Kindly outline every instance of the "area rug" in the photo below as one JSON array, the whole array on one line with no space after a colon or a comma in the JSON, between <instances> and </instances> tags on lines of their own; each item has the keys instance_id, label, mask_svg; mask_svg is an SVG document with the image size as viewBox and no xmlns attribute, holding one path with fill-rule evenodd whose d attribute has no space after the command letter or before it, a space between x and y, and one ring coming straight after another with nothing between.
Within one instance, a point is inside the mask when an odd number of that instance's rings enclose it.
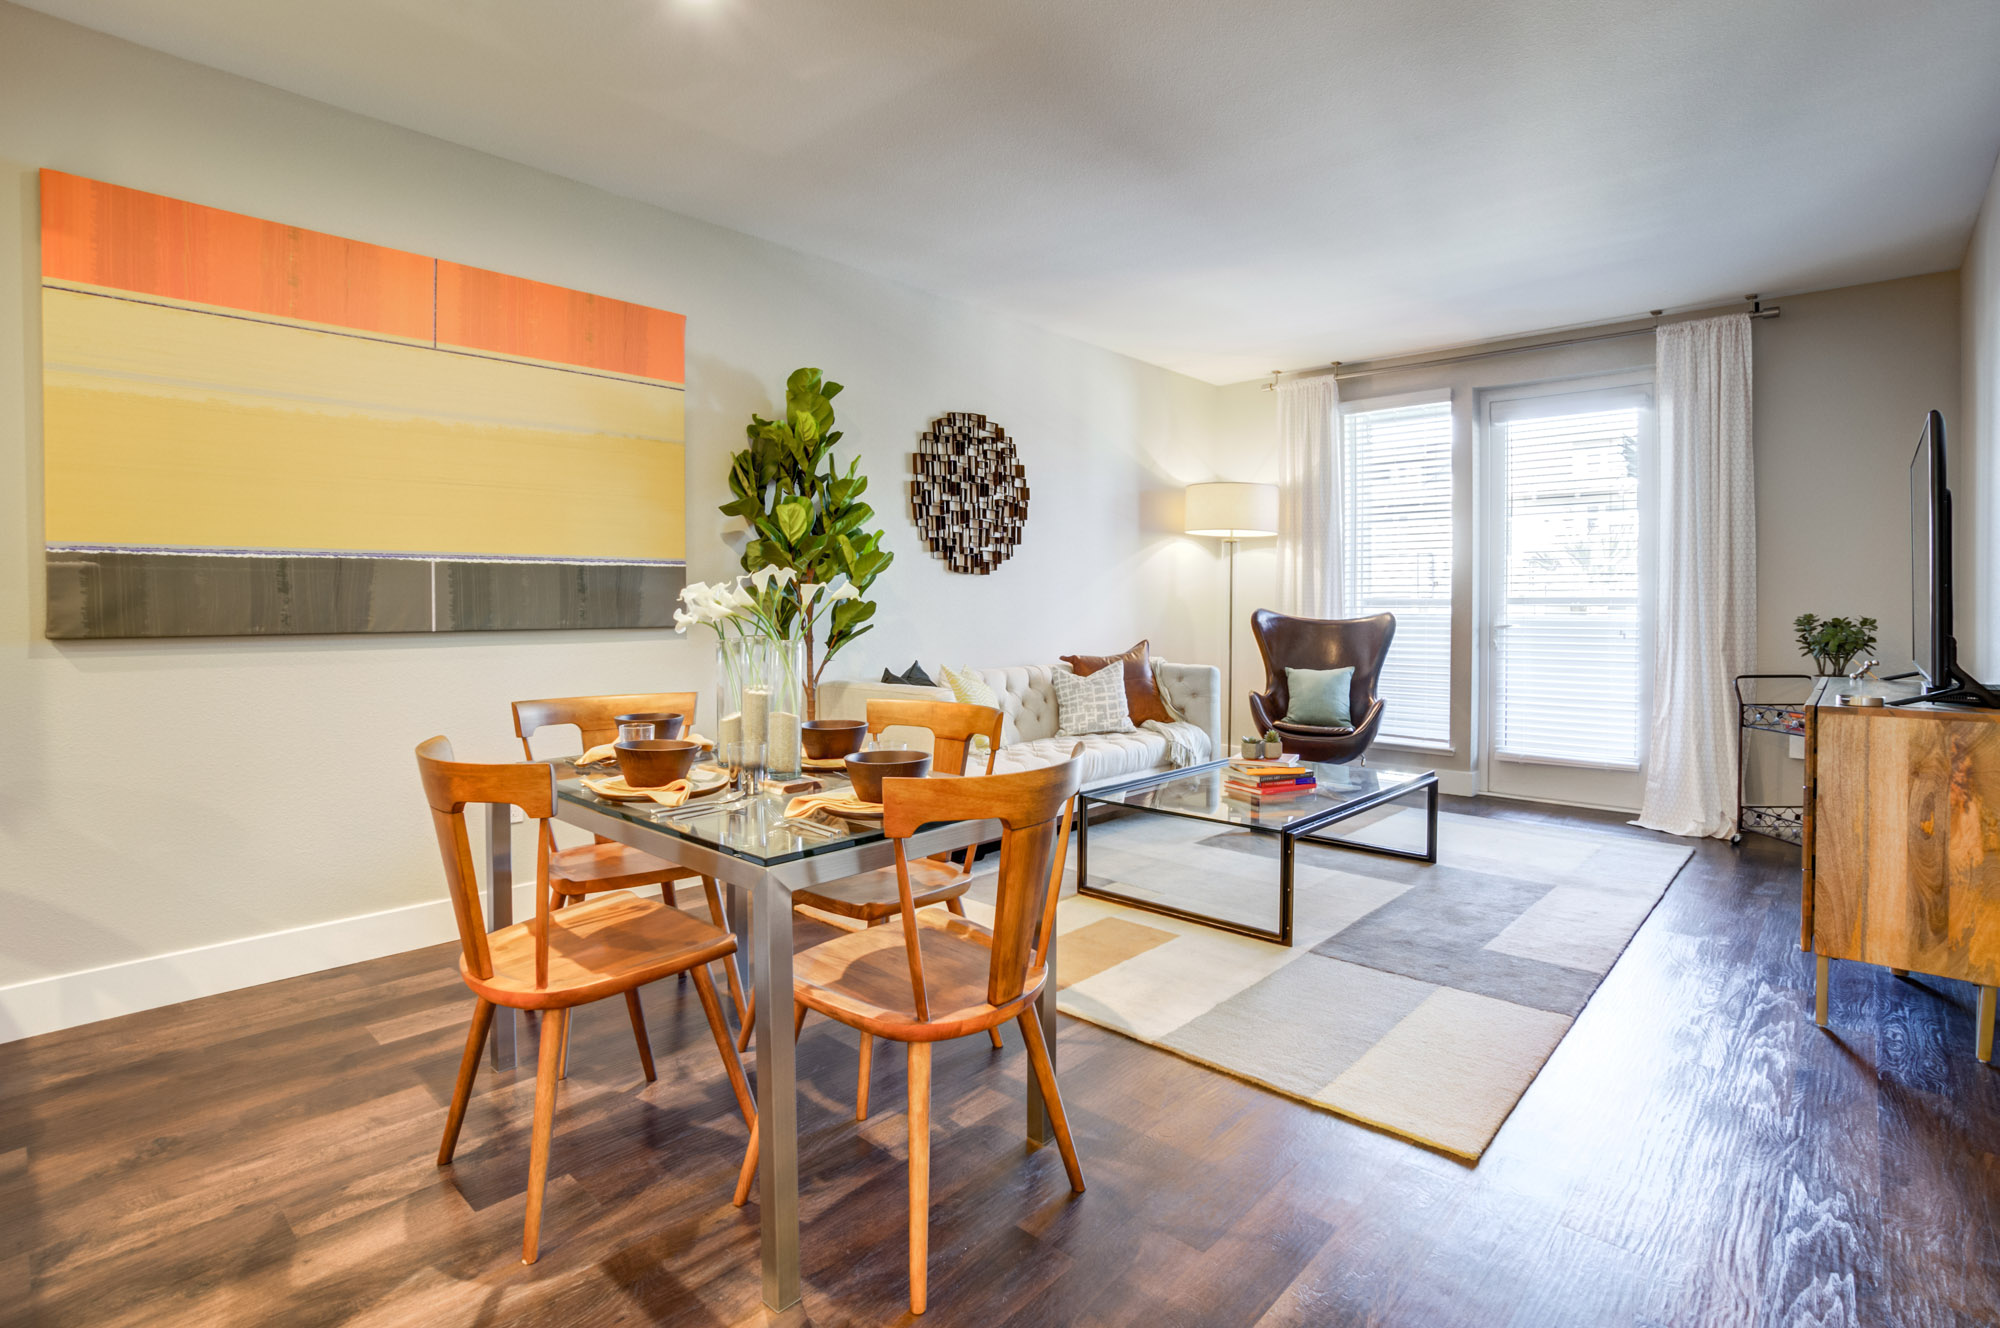
<instances>
[{"instance_id":1,"label":"area rug","mask_svg":"<svg viewBox=\"0 0 2000 1328\"><path fill-rule=\"evenodd\" d=\"M1632 936L1692 853L1683 845L1644 837L1443 813L1436 866L1337 849L1300 848L1296 865L1293 948L1070 893L1059 908L1057 964L1062 1012L1472 1162L1482 1154ZM1091 884L1271 927L1275 924L1278 843L1274 838L1170 817L1126 816L1089 831ZM1371 820L1338 826L1341 837L1420 849L1424 815L1416 809L1386 809ZM981 885L967 905L986 921Z\"/></svg>"}]
</instances>

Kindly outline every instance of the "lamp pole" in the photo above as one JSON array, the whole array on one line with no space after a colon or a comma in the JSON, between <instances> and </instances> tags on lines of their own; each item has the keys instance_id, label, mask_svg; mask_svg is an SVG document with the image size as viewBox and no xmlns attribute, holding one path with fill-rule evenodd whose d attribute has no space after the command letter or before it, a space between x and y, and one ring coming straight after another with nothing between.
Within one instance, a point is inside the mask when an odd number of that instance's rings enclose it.
<instances>
[{"instance_id":1,"label":"lamp pole","mask_svg":"<svg viewBox=\"0 0 2000 1328\"><path fill-rule=\"evenodd\" d=\"M1231 739L1226 729L1233 725L1234 688L1233 679L1234 652L1233 648L1234 616L1234 562L1239 538L1231 534L1222 538L1227 564L1227 602L1225 629L1225 703L1223 709L1224 732L1222 738L1225 751Z\"/></svg>"},{"instance_id":2,"label":"lamp pole","mask_svg":"<svg viewBox=\"0 0 2000 1328\"><path fill-rule=\"evenodd\" d=\"M1184 529L1187 534L1219 538L1226 558L1225 693L1221 722L1225 727L1234 725L1234 624L1235 558L1241 538L1269 537L1277 531L1279 510L1277 485L1219 481L1187 485L1184 512Z\"/></svg>"}]
</instances>

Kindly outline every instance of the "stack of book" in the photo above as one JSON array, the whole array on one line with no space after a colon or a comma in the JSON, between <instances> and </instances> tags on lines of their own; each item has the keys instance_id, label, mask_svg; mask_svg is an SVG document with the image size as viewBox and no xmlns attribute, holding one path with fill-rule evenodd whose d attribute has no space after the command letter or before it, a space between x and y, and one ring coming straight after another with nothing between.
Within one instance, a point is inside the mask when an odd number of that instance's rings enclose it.
<instances>
[{"instance_id":1,"label":"stack of book","mask_svg":"<svg viewBox=\"0 0 2000 1328\"><path fill-rule=\"evenodd\" d=\"M1272 801L1311 793L1317 784L1310 765L1274 762L1236 760L1229 763L1224 770L1224 795L1230 798L1252 802Z\"/></svg>"}]
</instances>

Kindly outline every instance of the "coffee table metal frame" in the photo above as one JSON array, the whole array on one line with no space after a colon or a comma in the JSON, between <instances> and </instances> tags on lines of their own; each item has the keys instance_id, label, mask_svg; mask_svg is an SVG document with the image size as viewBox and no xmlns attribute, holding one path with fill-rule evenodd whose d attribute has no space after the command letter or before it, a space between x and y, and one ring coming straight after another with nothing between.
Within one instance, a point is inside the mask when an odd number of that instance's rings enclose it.
<instances>
[{"instance_id":1,"label":"coffee table metal frame","mask_svg":"<svg viewBox=\"0 0 2000 1328\"><path fill-rule=\"evenodd\" d=\"M1078 794L1077 835L1077 893L1287 946L1293 945L1295 847L1300 842L1434 864L1437 860L1439 788L1436 772L1425 772L1396 787L1365 794L1278 827L1257 826L1188 810L1131 804L1115 800L1114 796L1220 769L1227 761L1213 762L1085 790ZM1088 882L1088 829L1091 802L1137 813L1176 816L1280 837L1279 926L1273 930L1092 886ZM1427 839L1425 851L1419 852L1341 839L1318 838L1315 833L1385 804L1420 793L1426 794Z\"/></svg>"}]
</instances>

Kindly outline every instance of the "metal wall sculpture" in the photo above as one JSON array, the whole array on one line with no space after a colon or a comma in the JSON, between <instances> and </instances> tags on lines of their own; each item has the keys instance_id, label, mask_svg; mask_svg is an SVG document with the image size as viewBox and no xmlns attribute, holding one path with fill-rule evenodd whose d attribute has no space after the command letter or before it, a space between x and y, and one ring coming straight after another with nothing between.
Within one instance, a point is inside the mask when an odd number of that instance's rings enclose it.
<instances>
[{"instance_id":1,"label":"metal wall sculpture","mask_svg":"<svg viewBox=\"0 0 2000 1328\"><path fill-rule=\"evenodd\" d=\"M545 628L668 627L685 572L683 316L50 171L41 172L47 633L52 638L416 632Z\"/></svg>"},{"instance_id":2,"label":"metal wall sculpture","mask_svg":"<svg viewBox=\"0 0 2000 1328\"><path fill-rule=\"evenodd\" d=\"M912 459L911 514L927 547L954 572L987 575L1011 557L1021 541L1029 497L1024 468L1003 429L979 414L956 412L937 417L921 437Z\"/></svg>"}]
</instances>

